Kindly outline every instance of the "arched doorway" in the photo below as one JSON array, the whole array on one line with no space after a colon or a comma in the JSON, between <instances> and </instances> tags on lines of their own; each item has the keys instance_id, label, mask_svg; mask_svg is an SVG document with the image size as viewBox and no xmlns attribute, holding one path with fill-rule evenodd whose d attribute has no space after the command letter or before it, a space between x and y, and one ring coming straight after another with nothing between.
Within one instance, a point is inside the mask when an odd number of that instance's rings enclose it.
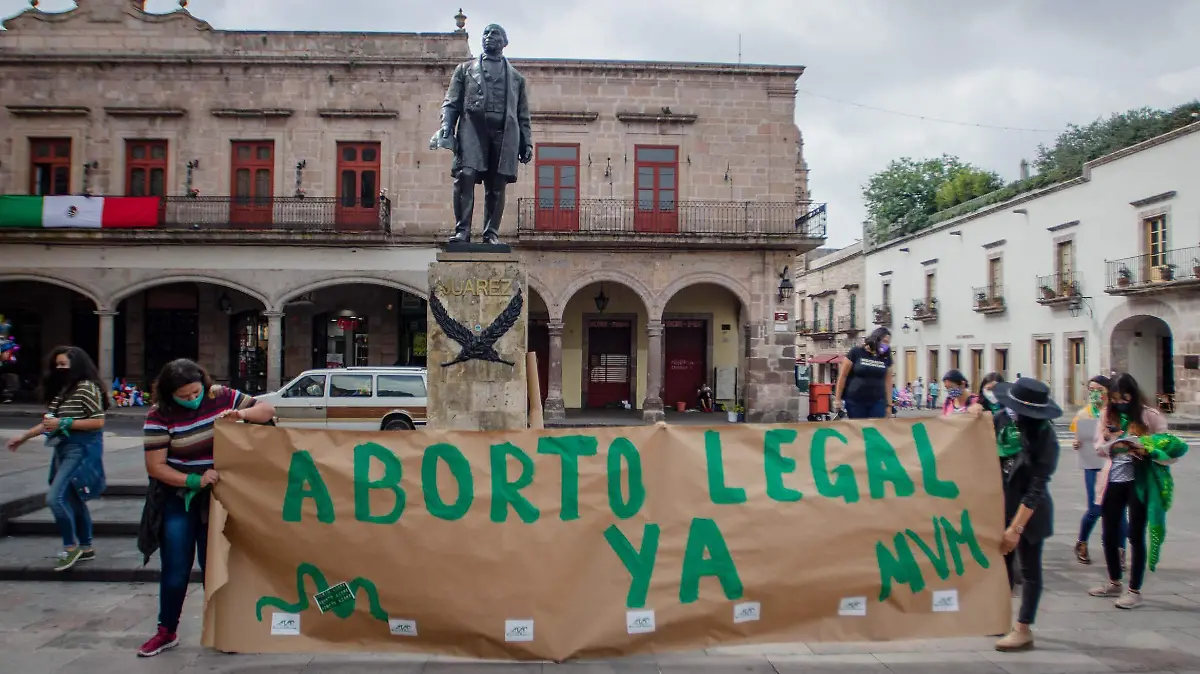
<instances>
[{"instance_id":1,"label":"arched doorway","mask_svg":"<svg viewBox=\"0 0 1200 674\"><path fill-rule=\"evenodd\" d=\"M542 296L531 286L528 290L528 321L527 350L537 355L537 369L541 399L544 404L548 395L549 379L550 347L550 312L548 306Z\"/></svg>"},{"instance_id":2,"label":"arched doorway","mask_svg":"<svg viewBox=\"0 0 1200 674\"><path fill-rule=\"evenodd\" d=\"M711 386L717 404L736 405L744 398L742 390L744 345L743 333L744 308L738 296L726 287L710 282L699 282L679 289L663 304L663 404L667 411L676 410L681 402L687 410L697 408L699 404L697 392L703 384Z\"/></svg>"},{"instance_id":3,"label":"arched doorway","mask_svg":"<svg viewBox=\"0 0 1200 674\"><path fill-rule=\"evenodd\" d=\"M96 313L98 306L94 299L63 285L35 280L0 281L0 316L11 325L10 333L20 347L15 359L0 364L0 400L7 402L28 402L33 400L41 380L47 353L59 345L72 345L80 347L98 362L99 348L99 319Z\"/></svg>"},{"instance_id":4,"label":"arched doorway","mask_svg":"<svg viewBox=\"0 0 1200 674\"><path fill-rule=\"evenodd\" d=\"M1118 372L1129 372L1147 395L1154 395L1159 406L1170 409L1175 393L1174 341L1170 327L1161 317L1146 315L1135 315L1121 321L1113 330L1110 343L1111 355L1110 361L1112 369Z\"/></svg>"},{"instance_id":5,"label":"arched doorway","mask_svg":"<svg viewBox=\"0 0 1200 674\"><path fill-rule=\"evenodd\" d=\"M638 409L646 396L646 372L648 340L646 330L649 314L646 304L637 291L621 283L607 280L589 283L579 288L571 295L564 308L563 357L562 377L564 406L568 408L603 409Z\"/></svg>"}]
</instances>

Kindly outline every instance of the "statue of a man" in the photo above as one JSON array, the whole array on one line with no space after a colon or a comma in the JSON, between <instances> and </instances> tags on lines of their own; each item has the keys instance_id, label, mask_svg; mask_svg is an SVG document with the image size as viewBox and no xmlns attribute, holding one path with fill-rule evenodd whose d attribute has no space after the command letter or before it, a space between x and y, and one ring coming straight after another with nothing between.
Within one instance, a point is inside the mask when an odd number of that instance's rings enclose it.
<instances>
[{"instance_id":1,"label":"statue of a man","mask_svg":"<svg viewBox=\"0 0 1200 674\"><path fill-rule=\"evenodd\" d=\"M498 234L504 207L506 185L517 181L518 164L531 162L533 151L530 114L524 77L510 65L502 53L508 42L506 32L497 24L485 27L483 34L483 54L477 59L460 64L454 71L442 108L442 126L430 141L430 149L442 148L453 149L455 156L452 169L455 231L449 242L470 242L475 184L484 183L485 192L483 243L499 244Z\"/></svg>"}]
</instances>

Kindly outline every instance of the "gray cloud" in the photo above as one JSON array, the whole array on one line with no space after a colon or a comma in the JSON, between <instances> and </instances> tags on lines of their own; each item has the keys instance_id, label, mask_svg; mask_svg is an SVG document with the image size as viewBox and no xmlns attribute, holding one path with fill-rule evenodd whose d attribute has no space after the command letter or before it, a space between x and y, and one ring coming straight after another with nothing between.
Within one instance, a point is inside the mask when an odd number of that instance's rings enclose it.
<instances>
[{"instance_id":1,"label":"gray cloud","mask_svg":"<svg viewBox=\"0 0 1200 674\"><path fill-rule=\"evenodd\" d=\"M744 62L802 64L809 68L797 85L804 92L915 114L985 124L1053 130L1140 105L1168 106L1200 96L1200 51L1193 34L1200 21L1200 2L1181 0L1130 3L1125 0L727 0L556 0L473 3L462 0L474 38L486 23L499 22L510 32L512 56L538 57L735 61L740 32ZM831 204L830 244L846 245L858 237L864 213L859 190L870 174L900 155L930 156L948 152L1014 179L1020 158L1033 158L1038 142L1052 142L1055 133L1012 132L942 124L867 110L801 93L797 100L797 121L804 134L814 196ZM222 29L452 31L455 6L437 0L191 0L189 10ZM12 15L28 4L23 0L0 0L0 16ZM173 0L149 0L150 11L168 11L178 4ZM43 10L69 8L70 0L42 0Z\"/></svg>"}]
</instances>

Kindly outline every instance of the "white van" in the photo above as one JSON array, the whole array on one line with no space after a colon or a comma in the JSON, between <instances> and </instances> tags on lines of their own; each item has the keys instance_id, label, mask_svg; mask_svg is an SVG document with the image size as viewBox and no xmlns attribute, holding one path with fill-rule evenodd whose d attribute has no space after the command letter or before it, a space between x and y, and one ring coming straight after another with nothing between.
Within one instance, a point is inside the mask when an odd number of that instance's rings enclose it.
<instances>
[{"instance_id":1,"label":"white van","mask_svg":"<svg viewBox=\"0 0 1200 674\"><path fill-rule=\"evenodd\" d=\"M411 367L350 367L344 368L317 369L305 371L278 391L256 397L276 407L276 424L283 427L353 430L411 430L425 426L427 419L427 377L425 368Z\"/></svg>"}]
</instances>

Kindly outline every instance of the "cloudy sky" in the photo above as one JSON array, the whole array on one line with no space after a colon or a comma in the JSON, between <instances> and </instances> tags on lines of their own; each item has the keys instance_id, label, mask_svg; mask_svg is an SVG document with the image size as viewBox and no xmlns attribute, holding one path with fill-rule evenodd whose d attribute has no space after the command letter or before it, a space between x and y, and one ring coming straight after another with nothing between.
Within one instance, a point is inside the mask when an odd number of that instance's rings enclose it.
<instances>
[{"instance_id":1,"label":"cloudy sky","mask_svg":"<svg viewBox=\"0 0 1200 674\"><path fill-rule=\"evenodd\" d=\"M804 135L814 198L830 203L830 245L845 245L859 238L864 214L860 186L894 157L954 154L1014 180L1021 158L1033 158L1039 142L1050 142L1064 125L1143 105L1166 107L1200 97L1200 0L1002 0L505 0L449 0L191 0L189 10L221 29L449 31L461 1L474 37L487 22L501 22L511 35L510 55L520 57L737 61L739 33L744 62L806 65L808 71L798 80L797 121ZM0 0L0 16L10 16L29 4L27 0ZM148 0L149 11L170 11L176 0ZM72 0L41 0L46 11L70 8ZM1035 131L1001 130L974 125L1013 127Z\"/></svg>"}]
</instances>

